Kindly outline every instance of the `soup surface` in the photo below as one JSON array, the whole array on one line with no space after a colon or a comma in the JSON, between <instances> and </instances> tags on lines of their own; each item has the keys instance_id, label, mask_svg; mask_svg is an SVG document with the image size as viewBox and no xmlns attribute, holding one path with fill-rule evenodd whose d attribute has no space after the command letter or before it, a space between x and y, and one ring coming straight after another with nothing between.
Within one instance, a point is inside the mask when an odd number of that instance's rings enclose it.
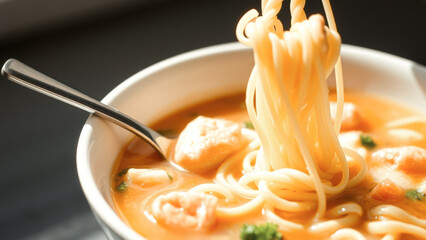
<instances>
[{"instance_id":1,"label":"soup surface","mask_svg":"<svg viewBox=\"0 0 426 240\"><path fill-rule=\"evenodd\" d=\"M395 127L390 130L386 127L394 120L418 114L401 106L357 92L347 92L345 96L345 103L352 103L360 114L355 116L356 121L346 126L343 124L339 139L342 145L347 144L366 158L369 170L367 175L359 185L347 189L336 198L327 201L327 209L349 201L357 203L362 209L362 218L350 226L371 239L380 239L382 235L375 235L368 231L366 222L378 220L370 211L376 206L386 204L397 206L413 216L422 219L426 219L426 197L421 187L426 187L426 173L422 170L397 168L384 161L375 160L382 149L406 146L418 147L426 150L426 141L423 136L426 132L426 124L405 124L401 127ZM269 221L260 207L242 216L231 218L216 218L212 226L195 230L172 227L166 224L158 222L152 211L153 202L158 196L177 191L187 191L201 184L215 182L217 169L201 172L185 170L173 162L161 160L153 150L138 138L133 138L123 149L117 160L112 174L111 189L116 209L121 218L136 231L148 239L168 239L171 235L175 239L238 239L243 224L259 224ZM163 134L176 138L187 124L198 116L225 119L240 124L243 128L252 129L244 102L244 95L241 94L218 99L191 107L171 115L150 126ZM306 230L295 233L283 233L284 239L318 239L328 239L332 233L324 235L312 233L314 209L309 214L301 214L278 210L274 212L281 217L304 225ZM128 169L155 169L164 170L167 175L168 181L153 181L142 183L130 179ZM210 193L218 198L217 205L223 207L237 206L250 200L239 197L231 201L217 193ZM240 163L233 169L235 176L241 176L244 171ZM408 233L401 239L417 239ZM332 92L329 100L334 101L336 97ZM352 174L358 171L350 168ZM426 161L422 167L426 168Z\"/></svg>"}]
</instances>

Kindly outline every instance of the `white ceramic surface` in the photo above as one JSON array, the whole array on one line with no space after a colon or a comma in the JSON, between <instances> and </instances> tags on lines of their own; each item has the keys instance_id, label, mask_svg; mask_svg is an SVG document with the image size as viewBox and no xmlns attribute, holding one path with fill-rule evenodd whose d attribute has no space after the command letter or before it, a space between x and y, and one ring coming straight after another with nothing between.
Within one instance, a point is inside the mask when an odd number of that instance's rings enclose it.
<instances>
[{"instance_id":1,"label":"white ceramic surface","mask_svg":"<svg viewBox=\"0 0 426 240\"><path fill-rule=\"evenodd\" d=\"M168 59L139 72L119 85L104 98L103 102L113 106L143 123L149 124L162 117L187 106L205 100L240 91L244 91L253 63L251 50L238 43L229 43L193 51ZM138 239L144 239L124 223L115 212L110 193L110 179L113 163L121 148L132 136L129 132L97 118L92 116L87 121L82 130L77 149L77 165L80 182L85 195L91 207L109 238ZM345 85L346 89L354 89L376 94L404 104L410 107L426 113L426 68L407 60L384 53L363 48L345 45L342 49L342 55ZM333 86L331 77L330 85Z\"/></svg>"}]
</instances>

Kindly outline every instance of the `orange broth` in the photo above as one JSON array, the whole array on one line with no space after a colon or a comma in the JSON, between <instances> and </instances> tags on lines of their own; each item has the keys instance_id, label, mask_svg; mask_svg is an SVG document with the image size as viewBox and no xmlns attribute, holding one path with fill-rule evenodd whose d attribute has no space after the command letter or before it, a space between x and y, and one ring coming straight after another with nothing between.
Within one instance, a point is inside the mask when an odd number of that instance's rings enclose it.
<instances>
[{"instance_id":1,"label":"orange broth","mask_svg":"<svg viewBox=\"0 0 426 240\"><path fill-rule=\"evenodd\" d=\"M216 171L203 174L197 174L185 171L167 161L163 161L151 148L138 138L134 138L125 146L117 158L111 180L111 190L116 210L120 217L137 232L149 239L167 239L171 236L175 239L239 239L239 233L242 225L246 223L261 223L267 221L260 209L242 218L230 220L218 220L214 226L208 231L196 232L170 228L158 224L150 212L151 203L157 196L171 191L182 190L187 190L202 183L213 182ZM173 114L151 125L152 128L169 135L176 135L192 120L199 115L210 117L226 119L242 123L249 120L245 107L243 93L199 104ZM356 92L346 92L344 101L353 103L358 106L367 122L360 126L361 130L367 132L373 136L379 148L386 147L391 147L385 138L381 137L379 130L386 121L419 114L396 104ZM119 174L121 170L130 168L160 168L168 171L173 179L169 184L162 184L150 187L137 186L130 184L126 190L122 192L116 190L117 186L124 181L124 177ZM357 187L345 190L339 198L327 202L328 209L347 200L355 201L364 208L363 220L368 220L367 209L384 203L369 198L368 194L375 185L368 175L363 182ZM405 199L395 204L417 217L426 218L426 201L414 201ZM309 226L314 213L308 214L300 214L277 212L281 216ZM290 235L285 233L284 239L326 239L330 236L311 236L307 233ZM220 206L235 206L248 200L239 198L234 202L227 202L218 196ZM426 139L411 144L426 149ZM363 232L364 225L360 223L355 229ZM242 172L241 167L234 170L237 176ZM376 149L368 150L367 163L371 154ZM421 126L420 132L426 132L426 126ZM336 99L333 91L330 95L331 100Z\"/></svg>"}]
</instances>

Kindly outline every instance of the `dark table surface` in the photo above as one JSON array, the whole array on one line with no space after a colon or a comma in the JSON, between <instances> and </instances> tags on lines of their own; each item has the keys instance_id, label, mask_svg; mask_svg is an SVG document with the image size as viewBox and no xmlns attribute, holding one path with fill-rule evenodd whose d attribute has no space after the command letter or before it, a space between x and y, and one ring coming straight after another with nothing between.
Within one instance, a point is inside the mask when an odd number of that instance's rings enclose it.
<instances>
[{"instance_id":1,"label":"dark table surface","mask_svg":"<svg viewBox=\"0 0 426 240\"><path fill-rule=\"evenodd\" d=\"M0 62L13 57L99 100L123 80L142 69L159 61L183 52L215 44L235 41L234 29L239 18L250 8L259 8L260 0L225 0L205 1L185 0L163 1L135 4L89 18L12 37L0 42ZM105 239L90 210L81 190L76 171L75 160L75 150L80 131L88 114L0 78L0 148L1 152L0 173L0 239ZM401 56L426 65L426 0L397 1L391 0L333 1L336 21L344 43L375 49ZM311 13L321 11L321 2L317 1L307 1L307 11ZM287 10L281 16L286 19Z\"/></svg>"}]
</instances>

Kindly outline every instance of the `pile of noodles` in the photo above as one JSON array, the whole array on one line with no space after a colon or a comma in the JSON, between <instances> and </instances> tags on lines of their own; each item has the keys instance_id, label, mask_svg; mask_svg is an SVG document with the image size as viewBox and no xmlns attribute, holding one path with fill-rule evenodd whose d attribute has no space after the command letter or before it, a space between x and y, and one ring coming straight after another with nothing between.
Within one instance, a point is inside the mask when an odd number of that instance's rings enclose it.
<instances>
[{"instance_id":1,"label":"pile of noodles","mask_svg":"<svg viewBox=\"0 0 426 240\"><path fill-rule=\"evenodd\" d=\"M257 132L248 131L244 133L251 141L246 148L226 160L219 168L214 183L198 185L191 191L213 192L224 196L227 200L232 201L237 197L250 200L236 207L218 207L216 215L220 218L230 218L243 216L262 209L267 219L277 224L284 233L307 231L315 235L323 236L330 235L334 239L365 239L363 235L352 227L359 225L363 212L361 206L354 202L347 202L327 209L327 200L334 198L340 194L347 188L355 186L361 182L367 173L366 160L354 151L341 147L337 137L340 130L343 108L343 83L341 65L339 56L341 43L340 37L336 30L334 19L329 2L323 1L329 27L325 26L325 19L320 15L313 15L307 19L304 10L305 0L292 0L290 4L291 26L290 30L284 30L281 22L277 17L282 5L282 0L263 0L262 5L262 16L255 10L251 10L242 17L237 27L237 36L240 42L254 50L255 65L249 80L246 93L246 103L249 116ZM396 206L381 205L370 210L369 215L381 220L368 222L365 229L371 234L383 235L387 239L392 239L402 232L425 237L426 221L415 218ZM337 113L333 124L330 114L328 91L326 79L335 68L336 75ZM281 213L302 214L315 212L310 225L302 224L287 218ZM359 169L350 177L348 165ZM234 169L242 168L244 174L236 174Z\"/></svg>"}]
</instances>

